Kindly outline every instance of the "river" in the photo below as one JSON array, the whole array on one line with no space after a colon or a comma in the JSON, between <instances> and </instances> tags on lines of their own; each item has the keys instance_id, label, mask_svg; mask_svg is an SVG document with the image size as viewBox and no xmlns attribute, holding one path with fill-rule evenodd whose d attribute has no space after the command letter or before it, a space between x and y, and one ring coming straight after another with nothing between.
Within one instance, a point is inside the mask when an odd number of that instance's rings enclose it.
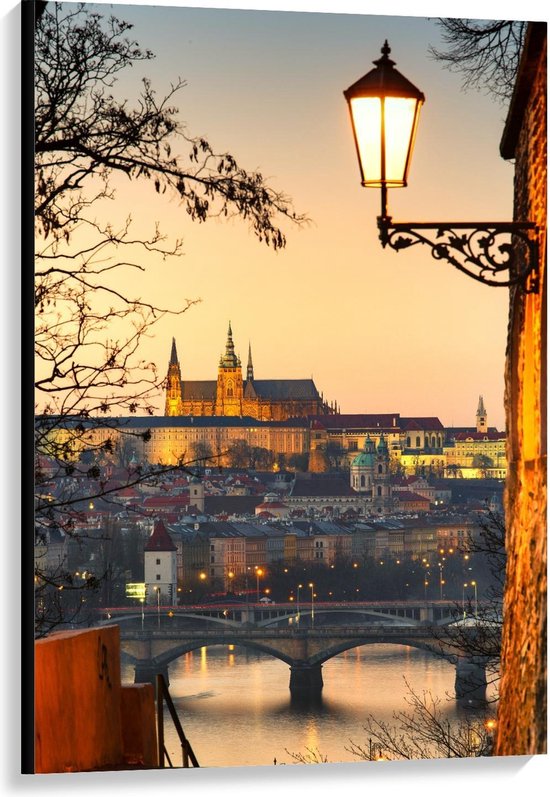
<instances>
[{"instance_id":1,"label":"river","mask_svg":"<svg viewBox=\"0 0 550 797\"><path fill-rule=\"evenodd\" d=\"M454 694L455 668L447 662L415 648L385 644L358 647L332 658L323 667L324 686L320 703L313 706L295 704L291 699L289 688L289 667L280 660L236 646L215 646L188 653L171 664L169 669L170 689L181 722L201 766L216 767L266 765L294 763L290 753L318 752L332 763L358 761L347 748L351 740L368 747L368 736L363 726L368 715L391 723L394 711L406 710L407 684L418 694L428 691L442 700L441 707L450 722L459 717L460 711L448 696ZM165 746L175 766L181 766L181 749L171 721L166 717ZM133 682L133 666L123 664L122 673L123 682Z\"/></svg>"}]
</instances>

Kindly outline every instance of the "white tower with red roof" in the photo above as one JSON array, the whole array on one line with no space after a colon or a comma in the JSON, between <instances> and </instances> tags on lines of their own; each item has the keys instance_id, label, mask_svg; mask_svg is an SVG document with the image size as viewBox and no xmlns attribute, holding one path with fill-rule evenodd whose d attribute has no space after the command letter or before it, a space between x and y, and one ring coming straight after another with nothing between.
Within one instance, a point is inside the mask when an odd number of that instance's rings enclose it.
<instances>
[{"instance_id":1,"label":"white tower with red roof","mask_svg":"<svg viewBox=\"0 0 550 797\"><path fill-rule=\"evenodd\" d=\"M177 549L170 536L162 520L155 520L152 534L146 544L144 550L144 579L146 587L147 603L164 606L177 604Z\"/></svg>"}]
</instances>

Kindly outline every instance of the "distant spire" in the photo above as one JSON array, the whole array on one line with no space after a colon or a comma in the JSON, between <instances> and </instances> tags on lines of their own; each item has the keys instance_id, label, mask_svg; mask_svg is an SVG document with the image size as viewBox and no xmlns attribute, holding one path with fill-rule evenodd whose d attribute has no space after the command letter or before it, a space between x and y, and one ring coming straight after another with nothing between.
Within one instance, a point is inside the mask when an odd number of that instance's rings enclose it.
<instances>
[{"instance_id":1,"label":"distant spire","mask_svg":"<svg viewBox=\"0 0 550 797\"><path fill-rule=\"evenodd\" d=\"M477 432L487 432L488 429L487 424L487 414L485 409L483 400L483 396L479 395L478 408L476 414L476 428Z\"/></svg>"},{"instance_id":2,"label":"distant spire","mask_svg":"<svg viewBox=\"0 0 550 797\"><path fill-rule=\"evenodd\" d=\"M365 438L363 449L364 448L364 453L374 453L376 448L374 442L371 437L369 433L368 432Z\"/></svg>"},{"instance_id":3,"label":"distant spire","mask_svg":"<svg viewBox=\"0 0 550 797\"><path fill-rule=\"evenodd\" d=\"M235 352L232 334L231 322L229 322L226 345L225 355L220 358L220 365L225 367L232 368L239 367L241 363Z\"/></svg>"},{"instance_id":4,"label":"distant spire","mask_svg":"<svg viewBox=\"0 0 550 797\"><path fill-rule=\"evenodd\" d=\"M173 336L172 343L171 353L170 360L170 365L174 364L178 364L178 360L176 346L176 342L174 337Z\"/></svg>"},{"instance_id":5,"label":"distant spire","mask_svg":"<svg viewBox=\"0 0 550 797\"><path fill-rule=\"evenodd\" d=\"M251 345L249 341L248 357L247 372L247 381L253 381L254 379L253 362L252 363Z\"/></svg>"}]
</instances>

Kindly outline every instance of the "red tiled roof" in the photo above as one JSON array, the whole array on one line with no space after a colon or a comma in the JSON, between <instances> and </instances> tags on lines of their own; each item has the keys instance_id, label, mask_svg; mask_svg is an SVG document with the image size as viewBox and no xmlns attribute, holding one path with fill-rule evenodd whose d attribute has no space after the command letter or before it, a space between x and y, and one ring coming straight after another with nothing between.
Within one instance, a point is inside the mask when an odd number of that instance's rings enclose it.
<instances>
[{"instance_id":1,"label":"red tiled roof","mask_svg":"<svg viewBox=\"0 0 550 797\"><path fill-rule=\"evenodd\" d=\"M454 435L454 440L465 441L469 440L480 441L486 440L491 441L506 440L506 436L505 432L492 431L482 432L473 431L471 432L459 432Z\"/></svg>"},{"instance_id":2,"label":"red tiled roof","mask_svg":"<svg viewBox=\"0 0 550 797\"><path fill-rule=\"evenodd\" d=\"M406 491L400 490L395 493L394 498L401 502L418 502L429 503L429 499L416 493L410 491Z\"/></svg>"},{"instance_id":3,"label":"red tiled roof","mask_svg":"<svg viewBox=\"0 0 550 797\"><path fill-rule=\"evenodd\" d=\"M401 418L400 423L400 427L404 430L425 430L430 431L437 430L444 431L444 428L440 420L436 417L412 417L408 418Z\"/></svg>"},{"instance_id":4,"label":"red tiled roof","mask_svg":"<svg viewBox=\"0 0 550 797\"><path fill-rule=\"evenodd\" d=\"M140 492L133 487L127 487L120 490L117 494L118 497L126 498L131 497L135 497L137 498L141 496Z\"/></svg>"},{"instance_id":5,"label":"red tiled roof","mask_svg":"<svg viewBox=\"0 0 550 797\"><path fill-rule=\"evenodd\" d=\"M144 551L177 551L176 547L167 531L165 526L162 520L156 520L154 523L154 527L153 532L145 546Z\"/></svg>"},{"instance_id":6,"label":"red tiled roof","mask_svg":"<svg viewBox=\"0 0 550 797\"><path fill-rule=\"evenodd\" d=\"M341 428L358 429L392 429L399 430L400 426L399 413L388 413L384 414L341 414L333 415L311 416L311 428L339 429Z\"/></svg>"},{"instance_id":7,"label":"red tiled roof","mask_svg":"<svg viewBox=\"0 0 550 797\"><path fill-rule=\"evenodd\" d=\"M147 507L171 507L184 506L189 503L189 494L184 494L182 495L177 495L163 496L159 495L155 496L149 496L143 500L143 505Z\"/></svg>"}]
</instances>

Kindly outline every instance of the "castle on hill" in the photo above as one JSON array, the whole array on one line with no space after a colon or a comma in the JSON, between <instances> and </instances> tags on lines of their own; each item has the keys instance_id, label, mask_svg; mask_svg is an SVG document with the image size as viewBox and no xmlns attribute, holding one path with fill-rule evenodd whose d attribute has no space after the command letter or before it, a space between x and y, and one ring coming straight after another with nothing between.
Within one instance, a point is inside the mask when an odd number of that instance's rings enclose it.
<instances>
[{"instance_id":1,"label":"castle on hill","mask_svg":"<svg viewBox=\"0 0 550 797\"><path fill-rule=\"evenodd\" d=\"M335 402L327 403L318 391L313 379L275 379L261 380L255 379L250 344L245 378L243 378L241 360L235 352L232 329L229 322L225 351L219 360L217 380L183 380L175 340L173 337L166 384L165 416L197 416L248 417L265 421L279 421L313 415L329 415L339 412Z\"/></svg>"}]
</instances>

